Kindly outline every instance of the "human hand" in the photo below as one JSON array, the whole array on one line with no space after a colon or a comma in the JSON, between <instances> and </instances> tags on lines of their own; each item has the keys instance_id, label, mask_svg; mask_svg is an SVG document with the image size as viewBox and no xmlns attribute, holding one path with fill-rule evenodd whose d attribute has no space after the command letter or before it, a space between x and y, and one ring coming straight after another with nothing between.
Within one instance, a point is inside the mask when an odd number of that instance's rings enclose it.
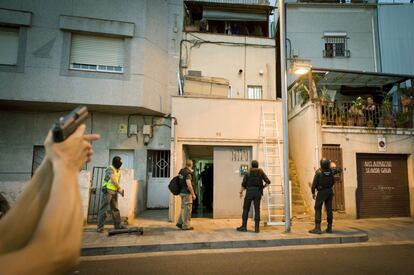
<instances>
[{"instance_id":1,"label":"human hand","mask_svg":"<svg viewBox=\"0 0 414 275\"><path fill-rule=\"evenodd\" d=\"M330 168L332 169L336 168L336 163L332 161L330 163Z\"/></svg>"},{"instance_id":2,"label":"human hand","mask_svg":"<svg viewBox=\"0 0 414 275\"><path fill-rule=\"evenodd\" d=\"M64 141L59 143L54 143L52 139L52 134L50 130L47 137L45 140L44 144L46 152L46 157L52 162L54 166L58 165L62 165L69 169L80 171L85 163L91 160L93 154L93 150L90 141L98 140L100 136L96 134L84 134L86 126L83 124L78 127L76 131Z\"/></svg>"},{"instance_id":3,"label":"human hand","mask_svg":"<svg viewBox=\"0 0 414 275\"><path fill-rule=\"evenodd\" d=\"M314 194L312 194L313 201L314 200L316 199L316 195Z\"/></svg>"},{"instance_id":4,"label":"human hand","mask_svg":"<svg viewBox=\"0 0 414 275\"><path fill-rule=\"evenodd\" d=\"M194 194L192 194L192 200L195 200L196 199L196 195Z\"/></svg>"}]
</instances>

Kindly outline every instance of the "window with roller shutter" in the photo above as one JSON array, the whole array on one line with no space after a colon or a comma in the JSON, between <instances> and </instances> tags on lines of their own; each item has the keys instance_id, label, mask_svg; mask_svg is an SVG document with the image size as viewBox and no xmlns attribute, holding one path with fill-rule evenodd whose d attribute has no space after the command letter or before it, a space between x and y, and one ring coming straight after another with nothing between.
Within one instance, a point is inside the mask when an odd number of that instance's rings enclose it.
<instances>
[{"instance_id":1,"label":"window with roller shutter","mask_svg":"<svg viewBox=\"0 0 414 275\"><path fill-rule=\"evenodd\" d=\"M101 72L118 73L122 74L124 71L124 38L99 36L73 33L71 39L70 65L70 69L75 70L79 70Z\"/></svg>"}]
</instances>

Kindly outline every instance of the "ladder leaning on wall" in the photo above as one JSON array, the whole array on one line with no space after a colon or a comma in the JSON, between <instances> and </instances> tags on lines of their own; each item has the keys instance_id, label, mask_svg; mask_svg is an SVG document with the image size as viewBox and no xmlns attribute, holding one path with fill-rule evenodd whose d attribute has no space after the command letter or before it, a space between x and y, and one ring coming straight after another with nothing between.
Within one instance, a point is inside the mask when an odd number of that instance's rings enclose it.
<instances>
[{"instance_id":1,"label":"ladder leaning on wall","mask_svg":"<svg viewBox=\"0 0 414 275\"><path fill-rule=\"evenodd\" d=\"M267 209L268 215L266 223L268 225L284 225L285 218L284 209L284 198L283 175L281 164L281 153L280 138L277 113L275 109L265 110L262 104L261 112L262 110L261 121L261 129L260 133L262 142L264 162L263 169L272 183L264 190L266 198L265 203L266 203L265 208Z\"/></svg>"}]
</instances>

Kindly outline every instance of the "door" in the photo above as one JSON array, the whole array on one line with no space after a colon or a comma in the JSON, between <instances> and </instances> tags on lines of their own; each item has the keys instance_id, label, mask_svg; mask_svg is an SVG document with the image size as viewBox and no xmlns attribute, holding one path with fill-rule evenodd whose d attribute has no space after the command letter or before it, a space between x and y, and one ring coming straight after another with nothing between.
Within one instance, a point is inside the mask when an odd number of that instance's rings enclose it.
<instances>
[{"instance_id":1,"label":"door","mask_svg":"<svg viewBox=\"0 0 414 275\"><path fill-rule=\"evenodd\" d=\"M333 190L334 194L333 201L333 211L345 211L344 198L344 186L343 173L339 173L334 176L334 185ZM342 154L342 150L339 145L322 145L322 157L330 160L336 163L337 167L343 168Z\"/></svg>"},{"instance_id":2,"label":"door","mask_svg":"<svg viewBox=\"0 0 414 275\"><path fill-rule=\"evenodd\" d=\"M168 208L169 206L169 191L168 186L170 179L170 150L148 150L147 157L147 180L148 184L147 199L147 208L153 209Z\"/></svg>"},{"instance_id":3,"label":"door","mask_svg":"<svg viewBox=\"0 0 414 275\"><path fill-rule=\"evenodd\" d=\"M406 216L410 216L408 180L407 163L407 155L381 154L357 154L357 175L358 179L357 198L357 214L358 218L400 217Z\"/></svg>"},{"instance_id":4,"label":"door","mask_svg":"<svg viewBox=\"0 0 414 275\"><path fill-rule=\"evenodd\" d=\"M243 177L240 173L240 169L241 165L246 165L250 166L251 158L251 147L214 147L214 179L213 202L213 218L240 218L242 213L243 199L239 198L239 193Z\"/></svg>"}]
</instances>

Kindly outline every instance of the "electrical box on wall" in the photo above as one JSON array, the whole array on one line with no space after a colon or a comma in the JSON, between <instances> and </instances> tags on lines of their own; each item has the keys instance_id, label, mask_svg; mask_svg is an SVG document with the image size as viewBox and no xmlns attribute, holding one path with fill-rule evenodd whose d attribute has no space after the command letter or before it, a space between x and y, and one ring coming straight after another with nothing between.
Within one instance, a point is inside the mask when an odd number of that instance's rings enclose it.
<instances>
[{"instance_id":1,"label":"electrical box on wall","mask_svg":"<svg viewBox=\"0 0 414 275\"><path fill-rule=\"evenodd\" d=\"M118 131L118 133L122 134L126 134L127 132L127 125L125 124L119 124Z\"/></svg>"},{"instance_id":2,"label":"electrical box on wall","mask_svg":"<svg viewBox=\"0 0 414 275\"><path fill-rule=\"evenodd\" d=\"M152 129L151 125L144 125L143 128L143 134L146 135L152 136Z\"/></svg>"},{"instance_id":3,"label":"electrical box on wall","mask_svg":"<svg viewBox=\"0 0 414 275\"><path fill-rule=\"evenodd\" d=\"M138 131L137 124L131 124L129 127L129 134L132 135L137 135Z\"/></svg>"}]
</instances>

